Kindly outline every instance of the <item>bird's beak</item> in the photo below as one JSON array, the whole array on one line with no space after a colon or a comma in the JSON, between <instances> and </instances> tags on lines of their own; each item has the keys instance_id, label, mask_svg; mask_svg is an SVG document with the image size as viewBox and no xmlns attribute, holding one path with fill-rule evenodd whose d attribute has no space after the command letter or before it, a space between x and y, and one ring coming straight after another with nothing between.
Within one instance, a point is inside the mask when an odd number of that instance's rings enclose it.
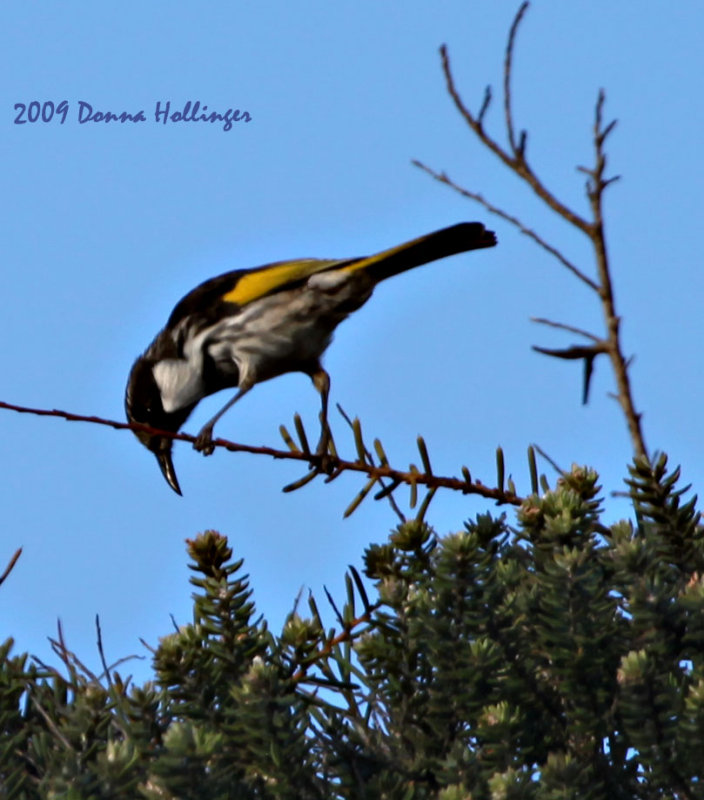
<instances>
[{"instance_id":1,"label":"bird's beak","mask_svg":"<svg viewBox=\"0 0 704 800\"><path fill-rule=\"evenodd\" d=\"M170 486L178 495L182 495L172 460L171 445L171 440L164 440L166 446L159 449L155 454L160 468L164 477Z\"/></svg>"}]
</instances>

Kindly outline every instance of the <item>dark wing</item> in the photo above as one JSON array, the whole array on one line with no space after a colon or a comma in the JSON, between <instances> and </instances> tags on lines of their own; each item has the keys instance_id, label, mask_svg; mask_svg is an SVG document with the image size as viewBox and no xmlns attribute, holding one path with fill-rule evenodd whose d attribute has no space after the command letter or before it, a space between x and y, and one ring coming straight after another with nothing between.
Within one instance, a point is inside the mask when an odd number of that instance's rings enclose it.
<instances>
[{"instance_id":1,"label":"dark wing","mask_svg":"<svg viewBox=\"0 0 704 800\"><path fill-rule=\"evenodd\" d=\"M461 252L494 246L496 242L495 234L480 223L461 223L426 235L371 256L340 260L320 259L302 259L278 262L252 269L229 272L201 284L184 297L175 307L166 326L171 328L187 315L198 314L205 317L218 316L223 304L240 307L276 292L302 284L312 275L329 270L365 271L375 283L414 267Z\"/></svg>"},{"instance_id":2,"label":"dark wing","mask_svg":"<svg viewBox=\"0 0 704 800\"><path fill-rule=\"evenodd\" d=\"M240 307L270 294L302 284L308 277L319 272L346 265L356 260L301 259L297 260L278 262L251 269L232 271L208 280L198 286L181 299L172 312L166 327L172 327L185 317L192 314L203 314L208 316L210 312L217 309L224 303Z\"/></svg>"}]
</instances>

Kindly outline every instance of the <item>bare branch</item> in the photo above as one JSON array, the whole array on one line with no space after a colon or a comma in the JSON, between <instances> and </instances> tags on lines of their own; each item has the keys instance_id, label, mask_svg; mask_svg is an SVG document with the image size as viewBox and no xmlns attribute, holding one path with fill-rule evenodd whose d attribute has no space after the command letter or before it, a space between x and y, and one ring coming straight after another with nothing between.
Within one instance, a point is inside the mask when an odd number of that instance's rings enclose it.
<instances>
[{"instance_id":1,"label":"bare branch","mask_svg":"<svg viewBox=\"0 0 704 800\"><path fill-rule=\"evenodd\" d=\"M589 234L589 223L558 200L544 185L537 177L528 165L524 155L517 147L513 155L500 146L493 138L486 133L479 118L474 116L464 104L455 85L451 70L447 46L443 45L440 49L442 60L442 64L448 91L452 98L455 105L467 123L483 144L488 148L507 166L526 182L539 197L553 210L585 233Z\"/></svg>"},{"instance_id":2,"label":"bare branch","mask_svg":"<svg viewBox=\"0 0 704 800\"><path fill-rule=\"evenodd\" d=\"M477 117L477 121L480 126L483 121L485 115L490 105L492 98L492 93L491 86L486 86L484 98Z\"/></svg>"},{"instance_id":3,"label":"bare branch","mask_svg":"<svg viewBox=\"0 0 704 800\"><path fill-rule=\"evenodd\" d=\"M105 656L102 638L102 634L100 622L98 613L96 614L95 619L97 638L97 646L101 662L108 685L112 688L113 686L111 671Z\"/></svg>"},{"instance_id":4,"label":"bare branch","mask_svg":"<svg viewBox=\"0 0 704 800\"><path fill-rule=\"evenodd\" d=\"M504 113L508 139L511 149L521 160L525 160L525 131L521 136L521 147L516 146L511 101L511 82L513 54L516 35L521 21L529 7L529 2L525 0L520 7L511 26L504 61Z\"/></svg>"},{"instance_id":5,"label":"bare branch","mask_svg":"<svg viewBox=\"0 0 704 800\"><path fill-rule=\"evenodd\" d=\"M601 338L594 335L583 329L543 318L531 317L530 320L535 323L544 325L556 328L580 335L593 341L594 342L604 342Z\"/></svg>"},{"instance_id":6,"label":"bare branch","mask_svg":"<svg viewBox=\"0 0 704 800\"><path fill-rule=\"evenodd\" d=\"M534 231L526 226L517 218L490 203L481 194L463 188L450 179L445 172L439 173L418 160L413 160L412 163L430 175L436 180L447 185L462 195L479 203L491 213L496 215L513 225L522 233L530 238L554 257L565 267L594 291L599 293L600 289L597 284L564 256L559 250L548 243Z\"/></svg>"},{"instance_id":7,"label":"bare branch","mask_svg":"<svg viewBox=\"0 0 704 800\"><path fill-rule=\"evenodd\" d=\"M97 685L101 683L98 676L91 671L78 657L75 653L68 648L64 635L62 624L60 618L57 622L57 639L49 638L52 649L65 665L73 681L77 681L81 673L83 679L87 678Z\"/></svg>"},{"instance_id":8,"label":"bare branch","mask_svg":"<svg viewBox=\"0 0 704 800\"><path fill-rule=\"evenodd\" d=\"M5 581L13 569L22 553L23 548L19 547L15 552L9 562L7 566L0 577L0 586Z\"/></svg>"},{"instance_id":9,"label":"bare branch","mask_svg":"<svg viewBox=\"0 0 704 800\"><path fill-rule=\"evenodd\" d=\"M628 371L629 360L623 354L620 338L620 318L617 314L605 237L602 199L604 191L613 180L604 178L606 158L603 148L605 140L614 127L615 120L603 128L603 110L605 102L605 92L600 90L596 103L593 135L595 162L591 189L587 192L593 219L590 236L594 249L601 290L599 294L607 327L610 357L618 391L617 396L625 417L634 449L637 455L648 458L647 451L641 425L641 414L636 411Z\"/></svg>"},{"instance_id":10,"label":"bare branch","mask_svg":"<svg viewBox=\"0 0 704 800\"><path fill-rule=\"evenodd\" d=\"M605 92L600 90L597 98L593 131L594 167L577 167L588 176L586 192L592 219L583 218L555 197L535 174L526 159L527 132L523 131L517 136L512 106L512 71L517 32L529 6L528 2L523 2L514 18L509 33L504 58L503 81L503 105L507 147L501 145L484 130L483 121L491 99L491 91L487 89L478 115L474 115L462 100L453 77L447 46L443 45L440 50L447 90L456 108L481 143L529 186L546 205L589 238L595 253L598 280L592 280L557 250L513 216L496 207L479 194L462 188L449 179L445 173L437 173L419 162L413 162L436 179L478 203L516 227L556 258L577 277L599 295L607 331L603 338L558 323L553 326L580 333L593 341L599 350L583 356L585 363L584 398L588 391L595 355L608 352L618 389L617 396L626 420L634 451L637 455L647 458L647 451L641 426L641 414L636 411L628 371L630 360L623 355L620 337L620 320L616 311L605 239L602 200L604 192L619 176L605 176L607 161L604 144L616 126L616 120L604 122ZM602 342L608 342L608 348L602 349Z\"/></svg>"},{"instance_id":11,"label":"bare branch","mask_svg":"<svg viewBox=\"0 0 704 800\"><path fill-rule=\"evenodd\" d=\"M559 465L538 445L534 443L532 446L553 468L561 477L567 474L566 471L559 467Z\"/></svg>"}]
</instances>

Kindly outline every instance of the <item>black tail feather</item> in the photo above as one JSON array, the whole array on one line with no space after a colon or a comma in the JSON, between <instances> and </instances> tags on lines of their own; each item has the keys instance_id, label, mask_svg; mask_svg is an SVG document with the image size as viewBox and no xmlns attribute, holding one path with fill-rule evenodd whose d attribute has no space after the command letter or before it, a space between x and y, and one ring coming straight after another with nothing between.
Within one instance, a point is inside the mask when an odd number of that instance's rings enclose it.
<instances>
[{"instance_id":1,"label":"black tail feather","mask_svg":"<svg viewBox=\"0 0 704 800\"><path fill-rule=\"evenodd\" d=\"M357 260L344 268L350 270L364 269L377 281L381 281L400 273L424 264L466 251L492 247L498 244L495 233L486 229L481 222L461 223L432 233L369 257Z\"/></svg>"}]
</instances>

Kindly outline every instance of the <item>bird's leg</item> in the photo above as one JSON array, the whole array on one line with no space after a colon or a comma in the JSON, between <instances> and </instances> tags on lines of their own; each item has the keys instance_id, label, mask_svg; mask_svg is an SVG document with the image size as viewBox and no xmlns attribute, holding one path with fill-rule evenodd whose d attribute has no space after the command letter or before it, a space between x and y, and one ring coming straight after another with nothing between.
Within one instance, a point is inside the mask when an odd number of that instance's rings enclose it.
<instances>
[{"instance_id":1,"label":"bird's leg","mask_svg":"<svg viewBox=\"0 0 704 800\"><path fill-rule=\"evenodd\" d=\"M331 439L331 433L328 422L328 403L330 388L330 379L328 373L324 370L322 366L318 365L317 369L310 375L315 387L320 394L321 398L321 410L320 414L321 432L320 439L316 448L315 454L317 458L316 468L323 472L331 473L333 466L329 450Z\"/></svg>"},{"instance_id":2,"label":"bird's leg","mask_svg":"<svg viewBox=\"0 0 704 800\"><path fill-rule=\"evenodd\" d=\"M194 443L194 448L205 455L209 455L213 453L214 447L212 440L212 434L214 426L219 419L240 399L253 387L250 383L246 385L242 385L232 399L227 402L201 429Z\"/></svg>"}]
</instances>

